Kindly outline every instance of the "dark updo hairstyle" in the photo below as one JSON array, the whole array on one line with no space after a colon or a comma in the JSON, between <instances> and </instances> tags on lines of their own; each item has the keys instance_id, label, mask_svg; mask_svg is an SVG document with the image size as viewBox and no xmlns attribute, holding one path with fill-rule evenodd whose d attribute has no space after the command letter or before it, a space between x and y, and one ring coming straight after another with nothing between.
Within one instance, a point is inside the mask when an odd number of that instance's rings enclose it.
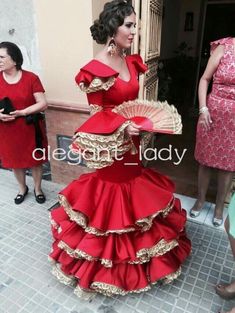
<instances>
[{"instance_id":1,"label":"dark updo hairstyle","mask_svg":"<svg viewBox=\"0 0 235 313\"><path fill-rule=\"evenodd\" d=\"M12 59L16 64L16 69L19 70L21 69L23 62L23 56L21 51L17 45L11 42L1 42L0 45L0 49L3 48L5 48L7 51L7 53Z\"/></svg>"},{"instance_id":2,"label":"dark updo hairstyle","mask_svg":"<svg viewBox=\"0 0 235 313\"><path fill-rule=\"evenodd\" d=\"M113 0L113 1L106 3L103 10L99 15L99 19L95 20L94 23L90 28L91 34L94 40L99 44L106 44L108 37L112 37L116 32L119 26L123 25L125 18L135 12L130 0Z\"/></svg>"}]
</instances>

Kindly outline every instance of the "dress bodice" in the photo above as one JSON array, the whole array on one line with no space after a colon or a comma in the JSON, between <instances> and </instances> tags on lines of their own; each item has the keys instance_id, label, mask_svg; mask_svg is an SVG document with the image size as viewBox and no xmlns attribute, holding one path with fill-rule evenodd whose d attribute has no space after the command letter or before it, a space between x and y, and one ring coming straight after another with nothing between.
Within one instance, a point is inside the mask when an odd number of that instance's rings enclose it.
<instances>
[{"instance_id":1,"label":"dress bodice","mask_svg":"<svg viewBox=\"0 0 235 313\"><path fill-rule=\"evenodd\" d=\"M130 78L127 82L119 77L119 73L107 65L99 61L94 59L81 69L75 79L78 85L82 84L89 88L95 80L99 79L101 80L101 84L100 88L97 88L97 80L95 86L95 90L90 88L89 92L86 90L89 104L98 105L102 106L102 110L108 110L126 101L133 100L137 98L139 89L138 77L139 73L146 71L147 67L143 63L141 58L137 55L130 55L125 58L126 63L130 74Z\"/></svg>"},{"instance_id":2,"label":"dress bodice","mask_svg":"<svg viewBox=\"0 0 235 313\"><path fill-rule=\"evenodd\" d=\"M219 65L215 73L214 74L213 79L212 94L221 98L235 100L235 49L234 45L233 38L224 38L224 39L216 41L217 42L212 43L212 47L216 47L214 46L220 44L224 46L224 54L220 61Z\"/></svg>"}]
</instances>

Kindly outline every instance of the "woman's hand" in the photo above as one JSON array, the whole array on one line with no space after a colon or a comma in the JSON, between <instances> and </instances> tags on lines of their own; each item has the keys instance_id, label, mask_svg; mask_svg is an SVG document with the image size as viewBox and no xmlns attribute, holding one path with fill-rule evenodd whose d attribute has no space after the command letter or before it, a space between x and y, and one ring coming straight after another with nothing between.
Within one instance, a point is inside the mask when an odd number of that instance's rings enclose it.
<instances>
[{"instance_id":1,"label":"woman's hand","mask_svg":"<svg viewBox=\"0 0 235 313\"><path fill-rule=\"evenodd\" d=\"M131 136L135 136L139 135L141 126L138 125L134 123L131 123L126 129L127 133Z\"/></svg>"},{"instance_id":2,"label":"woman's hand","mask_svg":"<svg viewBox=\"0 0 235 313\"><path fill-rule=\"evenodd\" d=\"M15 120L15 117L7 114L3 114L1 113L5 110L3 109L1 109L0 112L0 121L5 122L9 122Z\"/></svg>"},{"instance_id":3,"label":"woman's hand","mask_svg":"<svg viewBox=\"0 0 235 313\"><path fill-rule=\"evenodd\" d=\"M211 119L209 111L208 110L200 114L199 118L199 122L198 123L202 125L207 131L211 129L210 128L212 123L212 119Z\"/></svg>"},{"instance_id":4,"label":"woman's hand","mask_svg":"<svg viewBox=\"0 0 235 313\"><path fill-rule=\"evenodd\" d=\"M27 114L26 113L26 109L21 109L23 110L17 110L10 112L10 116L14 117L14 118L22 116L26 116Z\"/></svg>"}]
</instances>

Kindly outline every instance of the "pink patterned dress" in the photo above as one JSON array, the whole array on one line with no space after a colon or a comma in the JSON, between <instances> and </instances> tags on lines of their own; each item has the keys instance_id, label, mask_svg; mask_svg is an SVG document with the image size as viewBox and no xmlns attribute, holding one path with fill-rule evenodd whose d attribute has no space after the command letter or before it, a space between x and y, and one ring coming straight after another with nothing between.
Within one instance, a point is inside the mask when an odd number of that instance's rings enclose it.
<instances>
[{"instance_id":1,"label":"pink patterned dress","mask_svg":"<svg viewBox=\"0 0 235 313\"><path fill-rule=\"evenodd\" d=\"M207 99L207 104L213 122L209 131L206 131L202 124L197 124L197 133L195 153L195 159L201 164L210 167L221 169L232 172L235 171L235 47L233 42L233 38L225 38L211 43L211 48L212 52L218 45L224 45L224 54L216 71L213 76L213 81L212 90Z\"/></svg>"}]
</instances>

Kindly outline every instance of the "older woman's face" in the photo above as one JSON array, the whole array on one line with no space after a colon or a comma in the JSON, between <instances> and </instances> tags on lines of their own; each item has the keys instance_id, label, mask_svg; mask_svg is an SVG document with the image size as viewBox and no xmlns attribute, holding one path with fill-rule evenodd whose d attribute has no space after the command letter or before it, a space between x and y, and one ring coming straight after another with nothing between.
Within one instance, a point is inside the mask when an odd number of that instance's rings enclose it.
<instances>
[{"instance_id":1,"label":"older woman's face","mask_svg":"<svg viewBox=\"0 0 235 313\"><path fill-rule=\"evenodd\" d=\"M16 66L16 64L12 59L10 55L8 55L7 50L6 48L0 48L0 71L5 71L10 70Z\"/></svg>"},{"instance_id":2,"label":"older woman's face","mask_svg":"<svg viewBox=\"0 0 235 313\"><path fill-rule=\"evenodd\" d=\"M117 45L119 47L122 49L126 49L130 48L134 38L134 36L136 33L136 28L135 30L136 24L136 17L135 13L133 13L129 16L127 16L124 20L124 24L119 27L118 28L116 33L114 37Z\"/></svg>"}]
</instances>

